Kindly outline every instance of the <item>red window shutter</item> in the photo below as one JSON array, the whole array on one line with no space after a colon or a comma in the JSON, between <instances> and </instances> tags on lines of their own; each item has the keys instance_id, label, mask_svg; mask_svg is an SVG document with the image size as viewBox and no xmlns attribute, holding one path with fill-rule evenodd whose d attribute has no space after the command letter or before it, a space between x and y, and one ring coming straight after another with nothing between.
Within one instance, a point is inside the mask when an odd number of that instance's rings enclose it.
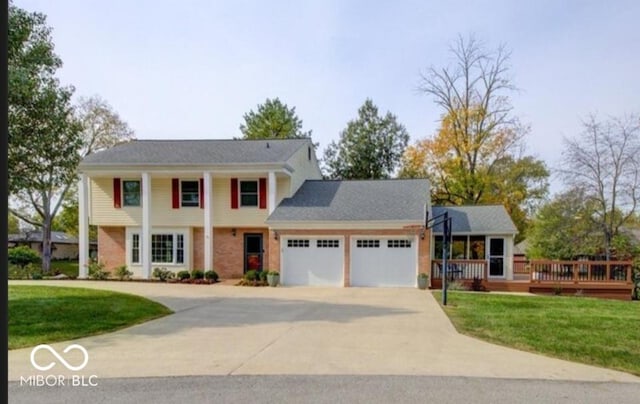
<instances>
[{"instance_id":1,"label":"red window shutter","mask_svg":"<svg viewBox=\"0 0 640 404\"><path fill-rule=\"evenodd\" d=\"M201 178L199 180L199 200L200 208L203 209L204 209L204 180L205 179Z\"/></svg>"},{"instance_id":2,"label":"red window shutter","mask_svg":"<svg viewBox=\"0 0 640 404\"><path fill-rule=\"evenodd\" d=\"M118 209L121 208L122 201L121 192L121 179L119 178L114 178L113 181L113 198L114 208Z\"/></svg>"},{"instance_id":3,"label":"red window shutter","mask_svg":"<svg viewBox=\"0 0 640 404\"><path fill-rule=\"evenodd\" d=\"M180 194L179 179L173 177L172 182L172 208L175 209L179 209L180 205Z\"/></svg>"},{"instance_id":4,"label":"red window shutter","mask_svg":"<svg viewBox=\"0 0 640 404\"><path fill-rule=\"evenodd\" d=\"M267 195L266 178L260 178L259 181L259 191L258 189L259 197L259 208L262 209L266 209L267 207Z\"/></svg>"},{"instance_id":5,"label":"red window shutter","mask_svg":"<svg viewBox=\"0 0 640 404\"><path fill-rule=\"evenodd\" d=\"M238 209L238 179L236 178L232 178L231 181L231 208L234 209Z\"/></svg>"}]
</instances>

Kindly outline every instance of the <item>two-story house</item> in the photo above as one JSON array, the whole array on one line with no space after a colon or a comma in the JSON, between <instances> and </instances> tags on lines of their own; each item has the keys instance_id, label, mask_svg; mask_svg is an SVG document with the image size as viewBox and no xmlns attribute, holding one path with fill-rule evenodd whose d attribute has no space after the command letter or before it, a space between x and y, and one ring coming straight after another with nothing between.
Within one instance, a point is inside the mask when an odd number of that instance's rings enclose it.
<instances>
[{"instance_id":1,"label":"two-story house","mask_svg":"<svg viewBox=\"0 0 640 404\"><path fill-rule=\"evenodd\" d=\"M80 277L86 277L88 257L88 224L98 225L98 259L110 269L124 264L139 278L150 278L154 268L216 270L222 278L239 277L249 269L279 270L284 285L387 286L414 286L418 272L430 272L433 253L431 234L425 226L426 212L430 212L429 181L422 180L323 181L312 142L308 139L284 140L138 140L87 156L80 165L79 199L80 229ZM516 228L507 226L500 235L506 242L503 257L506 263ZM509 269L506 264L501 277L509 278ZM508 217L505 210L493 210Z\"/></svg>"}]
</instances>

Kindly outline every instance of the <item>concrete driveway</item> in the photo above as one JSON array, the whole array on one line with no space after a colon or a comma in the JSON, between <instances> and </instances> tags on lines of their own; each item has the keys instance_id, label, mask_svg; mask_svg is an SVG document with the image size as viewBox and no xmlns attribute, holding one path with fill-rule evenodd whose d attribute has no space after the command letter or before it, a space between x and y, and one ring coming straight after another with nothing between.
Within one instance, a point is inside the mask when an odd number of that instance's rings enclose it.
<instances>
[{"instance_id":1,"label":"concrete driveway","mask_svg":"<svg viewBox=\"0 0 640 404\"><path fill-rule=\"evenodd\" d=\"M502 347L458 334L429 291L415 289L331 288L249 288L220 285L193 285L121 282L63 281L36 281L38 285L68 286L107 289L141 295L160 302L174 310L175 314L109 334L75 340L89 352L89 363L82 373L100 378L195 375L305 374L430 375L573 380L640 382L640 378L624 373L564 361ZM9 381L39 373L30 364L31 348L9 351ZM45 373L72 374L60 365ZM51 344L59 353L71 343ZM32 282L9 282L23 284Z\"/></svg>"}]
</instances>

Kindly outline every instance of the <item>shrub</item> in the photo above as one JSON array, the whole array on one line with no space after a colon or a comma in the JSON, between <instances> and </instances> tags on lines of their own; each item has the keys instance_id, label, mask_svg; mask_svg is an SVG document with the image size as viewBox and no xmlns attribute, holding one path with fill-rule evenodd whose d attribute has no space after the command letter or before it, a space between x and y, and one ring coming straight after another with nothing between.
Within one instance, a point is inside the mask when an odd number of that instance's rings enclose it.
<instances>
[{"instance_id":1,"label":"shrub","mask_svg":"<svg viewBox=\"0 0 640 404\"><path fill-rule=\"evenodd\" d=\"M268 271L261 270L263 271L259 271L258 274L259 280L264 282L265 281L267 280Z\"/></svg>"},{"instance_id":2,"label":"shrub","mask_svg":"<svg viewBox=\"0 0 640 404\"><path fill-rule=\"evenodd\" d=\"M471 286L471 290L474 291L485 291L486 289L482 283L482 279L477 277L475 277L472 282Z\"/></svg>"},{"instance_id":3,"label":"shrub","mask_svg":"<svg viewBox=\"0 0 640 404\"><path fill-rule=\"evenodd\" d=\"M248 270L243 277L245 280L250 281L256 281L258 278L258 271L254 270Z\"/></svg>"},{"instance_id":4,"label":"shrub","mask_svg":"<svg viewBox=\"0 0 640 404\"><path fill-rule=\"evenodd\" d=\"M204 279L204 273L202 270L194 269L191 273L191 279Z\"/></svg>"},{"instance_id":5,"label":"shrub","mask_svg":"<svg viewBox=\"0 0 640 404\"><path fill-rule=\"evenodd\" d=\"M219 276L215 271L211 270L206 272L205 273L205 278L214 282L217 282L219 278Z\"/></svg>"},{"instance_id":6,"label":"shrub","mask_svg":"<svg viewBox=\"0 0 640 404\"><path fill-rule=\"evenodd\" d=\"M23 269L30 264L36 264L41 262L41 259L37 252L30 248L26 246L17 246L19 247L12 248L8 250L8 263L16 265Z\"/></svg>"},{"instance_id":7,"label":"shrub","mask_svg":"<svg viewBox=\"0 0 640 404\"><path fill-rule=\"evenodd\" d=\"M173 278L174 274L173 272L165 268L156 267L158 268L154 268L152 276L155 278L157 278L162 282L164 282L168 280Z\"/></svg>"},{"instance_id":8,"label":"shrub","mask_svg":"<svg viewBox=\"0 0 640 404\"><path fill-rule=\"evenodd\" d=\"M267 275L278 276L279 276L279 272L274 270L269 270L271 271L267 271Z\"/></svg>"},{"instance_id":9,"label":"shrub","mask_svg":"<svg viewBox=\"0 0 640 404\"><path fill-rule=\"evenodd\" d=\"M115 271L115 276L120 280L130 279L130 278L133 274L133 272L129 271L126 265L122 265L122 266L117 267Z\"/></svg>"},{"instance_id":10,"label":"shrub","mask_svg":"<svg viewBox=\"0 0 640 404\"><path fill-rule=\"evenodd\" d=\"M177 278L180 280L190 279L191 278L191 274L187 270L184 270L177 272Z\"/></svg>"},{"instance_id":11,"label":"shrub","mask_svg":"<svg viewBox=\"0 0 640 404\"><path fill-rule=\"evenodd\" d=\"M35 280L39 280L43 279L43 277L42 273L38 272L34 272L31 276L32 279Z\"/></svg>"},{"instance_id":12,"label":"shrub","mask_svg":"<svg viewBox=\"0 0 640 404\"><path fill-rule=\"evenodd\" d=\"M447 284L447 290L458 291L463 291L467 290L467 289L463 283L459 281L449 281Z\"/></svg>"},{"instance_id":13,"label":"shrub","mask_svg":"<svg viewBox=\"0 0 640 404\"><path fill-rule=\"evenodd\" d=\"M92 261L88 266L88 275L90 279L97 280L104 280L108 278L108 273L105 269L104 263L97 261Z\"/></svg>"}]
</instances>

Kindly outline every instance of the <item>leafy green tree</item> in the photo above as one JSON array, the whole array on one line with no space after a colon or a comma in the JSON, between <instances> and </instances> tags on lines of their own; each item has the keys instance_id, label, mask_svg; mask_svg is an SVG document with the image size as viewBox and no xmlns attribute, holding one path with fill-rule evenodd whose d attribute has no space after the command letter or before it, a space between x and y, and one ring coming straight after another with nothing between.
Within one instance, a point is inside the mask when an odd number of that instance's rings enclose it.
<instances>
[{"instance_id":1,"label":"leafy green tree","mask_svg":"<svg viewBox=\"0 0 640 404\"><path fill-rule=\"evenodd\" d=\"M527 232L528 248L527 255L531 258L564 259L573 259L577 256L584 255L598 255L601 251L602 242L598 226L594 219L597 207L595 203L586 197L586 193L583 189L575 188L558 195L552 200L540 207Z\"/></svg>"},{"instance_id":2,"label":"leafy green tree","mask_svg":"<svg viewBox=\"0 0 640 404\"><path fill-rule=\"evenodd\" d=\"M20 233L20 229L19 220L16 216L9 213L8 216L8 234L16 234Z\"/></svg>"},{"instance_id":3,"label":"leafy green tree","mask_svg":"<svg viewBox=\"0 0 640 404\"><path fill-rule=\"evenodd\" d=\"M41 228L43 235L43 271L49 272L51 253L51 226L67 191L76 178L76 169L80 159L79 151L82 145L81 125L75 120L70 100L73 92L73 87L62 87L54 73L63 64L54 51L54 45L51 36L51 28L46 25L46 17L39 13L31 13L9 4L8 50L9 102L9 134L8 141L9 193L17 206L10 211L26 222ZM35 212L36 220L32 219L30 212Z\"/></svg>"},{"instance_id":4,"label":"leafy green tree","mask_svg":"<svg viewBox=\"0 0 640 404\"><path fill-rule=\"evenodd\" d=\"M378 179L389 178L394 174L409 140L408 132L402 124L398 123L396 116L388 112L384 116L380 116L377 108L371 99L367 99L358 111L358 118L348 122L346 129L342 131L338 142L332 141L328 146L324 154L325 173L329 178L340 179Z\"/></svg>"},{"instance_id":5,"label":"leafy green tree","mask_svg":"<svg viewBox=\"0 0 640 404\"><path fill-rule=\"evenodd\" d=\"M245 122L239 126L244 139L277 139L300 138L311 138L311 131L306 132L302 130L303 121L299 119L295 112L295 107L290 108L279 100L279 98L271 99L267 98L264 104L258 105L257 112L250 111L243 116Z\"/></svg>"},{"instance_id":6,"label":"leafy green tree","mask_svg":"<svg viewBox=\"0 0 640 404\"><path fill-rule=\"evenodd\" d=\"M76 237L79 235L79 211L77 193L77 188L72 187L65 198L62 205L62 209L55 219L53 226L53 230L62 231ZM93 225L89 225L89 240L97 240L97 226Z\"/></svg>"}]
</instances>

